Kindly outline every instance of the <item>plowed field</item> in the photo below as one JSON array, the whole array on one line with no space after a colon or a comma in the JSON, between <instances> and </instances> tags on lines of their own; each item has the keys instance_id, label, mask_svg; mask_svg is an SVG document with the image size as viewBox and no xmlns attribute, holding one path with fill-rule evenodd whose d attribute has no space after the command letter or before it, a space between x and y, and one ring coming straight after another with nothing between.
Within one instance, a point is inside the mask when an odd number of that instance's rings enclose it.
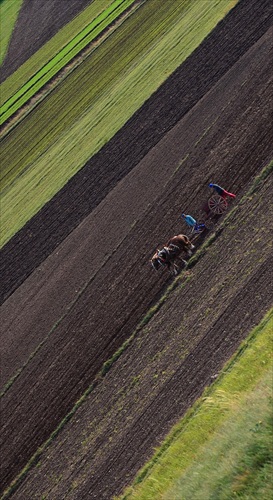
<instances>
[{"instance_id":1,"label":"plowed field","mask_svg":"<svg viewBox=\"0 0 273 500\"><path fill-rule=\"evenodd\" d=\"M2 372L4 385L17 373L2 399L2 454L1 485L5 489L54 430L95 379L96 385L70 422L66 424L41 457L39 467L33 467L13 494L14 499L34 498L37 493L52 498L107 499L122 491L172 426L202 392L253 326L259 322L272 303L272 212L273 178L269 174L251 196L244 197L252 185L255 177L272 159L272 122L270 105L272 80L272 30L252 13L260 2L244 2L221 28L235 40L240 26L240 43L230 46L229 67L217 77L213 74L211 83L187 109L187 94L184 98L185 110L180 118L173 120L178 108L176 93L180 80L173 77L168 82L170 108L167 116L162 98L162 117L165 129L152 142L148 134L142 137L141 147L145 152L127 175L113 173L112 188L73 226L69 217L70 230L63 231L63 217L58 226L63 236L48 238L47 258L27 259L18 239L14 252L23 269L16 263L14 281L5 288L6 298L2 307L3 338ZM148 262L155 249L173 235L186 230L179 215L183 211L198 216L210 193L207 184L212 181L217 182L238 195L229 207L235 207L226 224L222 216L223 228L188 273L183 274L168 298L146 326L141 328L105 377L97 377L103 365L132 334L149 309L162 295L173 279L165 273L154 273ZM72 181L66 185L66 194L60 199L60 213L70 212L71 194L75 188ZM115 147L129 157L134 154L134 145L117 141ZM213 49L217 60L224 61L226 46L220 44ZM32 233L26 230L20 234L31 255ZM78 200L84 197L85 189L83 181L77 194ZM198 79L206 74L206 66L199 65ZM248 38L250 17L255 36ZM204 58L210 43L210 37L203 44ZM150 116L149 129L153 137L155 124ZM131 128L139 118L140 112L128 123ZM191 67L187 62L185 71L191 76ZM141 145L135 144L136 156ZM98 182L96 192L101 196Z\"/></svg>"}]
</instances>

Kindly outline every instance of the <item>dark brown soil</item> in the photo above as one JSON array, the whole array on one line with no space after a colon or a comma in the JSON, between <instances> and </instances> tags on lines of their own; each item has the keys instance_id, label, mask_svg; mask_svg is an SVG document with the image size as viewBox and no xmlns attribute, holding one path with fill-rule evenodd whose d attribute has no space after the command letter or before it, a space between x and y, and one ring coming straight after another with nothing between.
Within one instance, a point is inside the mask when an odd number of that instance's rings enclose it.
<instances>
[{"instance_id":1,"label":"dark brown soil","mask_svg":"<svg viewBox=\"0 0 273 500\"><path fill-rule=\"evenodd\" d=\"M92 0L24 0L21 8L14 28L5 59L1 68L1 83L15 71L41 47L48 41L65 25L69 22L82 10L87 6L92 3Z\"/></svg>"},{"instance_id":2,"label":"dark brown soil","mask_svg":"<svg viewBox=\"0 0 273 500\"><path fill-rule=\"evenodd\" d=\"M3 384L18 370L22 370L2 399L2 418L1 447L2 453L1 484L5 489L55 429L95 378L102 366L134 331L139 322L172 280L166 273L154 273L149 264L149 259L157 246L167 241L170 236L185 231L180 215L183 210L199 217L200 208L210 193L207 184L216 181L238 194L233 206L239 205L228 224L190 272L190 280L174 291L145 329L141 329L134 340L41 458L40 466L32 469L13 496L18 499L33 498L37 492L50 498L109 499L128 483L169 429L202 392L253 326L259 322L272 303L272 247L271 240L273 215L272 210L273 180L271 174L260 186L254 195L238 205L256 175L273 155L270 107L272 76L272 29L244 46L249 31L243 32L258 2L241 2L240 10L246 8L239 38L236 9L234 22L221 26L231 39L241 38L241 49L236 45L236 58L229 56L220 43L214 47L213 61L234 61L217 78L214 74L207 94L202 93L194 106L178 120L176 95L178 82L174 77L169 81L169 92L161 95L162 120L168 133L161 128L155 141L154 125L162 126L158 113L155 124L151 116L141 143L144 153L136 152L138 161L122 180L113 172L114 186L97 206L78 224L65 240L62 228L61 243L43 263L34 259L31 274L2 305L3 326ZM112 141L125 158L128 145ZM127 125L140 127L140 111ZM58 200L69 200L74 180L67 184L67 196ZM16 247L23 263L27 247ZM61 208L71 222L67 201ZM165 98L169 103L169 112L166 117ZM124 137L126 127L117 137ZM24 242L27 233L20 232Z\"/></svg>"},{"instance_id":3,"label":"dark brown soil","mask_svg":"<svg viewBox=\"0 0 273 500\"><path fill-rule=\"evenodd\" d=\"M267 260L243 289L239 289L222 313L211 309L211 318L205 317L210 304L210 289L207 285L208 272L202 278L197 270L190 287L177 294L151 324L149 330L140 333L136 340L101 384L93 392L81 410L42 457L40 468L32 471L14 498L28 497L36 491L42 491L54 498L92 498L111 499L112 495L121 492L125 485L129 484L141 465L152 455L154 447L159 445L169 429L212 381L244 336L244 332L259 321L266 309L262 299L270 299L265 291L269 276ZM225 268L220 279L211 277L213 286L218 279L218 289L226 288ZM256 305L259 310L249 307L255 293L261 299ZM192 291L196 292L196 300L203 301L202 307L198 308L192 300ZM214 266L213 270L218 272L220 267ZM224 294L218 292L220 301ZM267 293L273 292L272 285ZM204 294L199 293L202 286Z\"/></svg>"},{"instance_id":4,"label":"dark brown soil","mask_svg":"<svg viewBox=\"0 0 273 500\"><path fill-rule=\"evenodd\" d=\"M55 499L68 498L109 499L120 492L132 479L139 468L150 456L171 427L211 382L245 336L261 319L272 302L273 284L273 275L270 263L272 256L270 237L272 230L272 211L273 179L272 175L253 197L246 202L231 219L229 225L212 245L207 253L190 272L188 282L176 289L145 329L141 329L130 346L88 397L85 403L42 456L38 468L34 467L13 496L19 499L28 498L38 491ZM65 387L61 386L55 406L61 404ZM38 432L41 425L46 425L46 414L40 413ZM96 338L98 354L103 340L102 335ZM108 303L109 319L115 319L112 308ZM86 341L85 348L90 354L90 363L95 361ZM74 379L70 379L69 389L73 390ZM34 398L36 390L33 383L31 390ZM52 409L47 413L52 420ZM90 306L84 311L90 314ZM43 404L43 413L48 411ZM42 382L47 383L47 375Z\"/></svg>"},{"instance_id":5,"label":"dark brown soil","mask_svg":"<svg viewBox=\"0 0 273 500\"><path fill-rule=\"evenodd\" d=\"M273 22L273 6L270 0L257 0L247 1L243 0L233 9L204 42L173 74L102 150L86 164L84 168L28 223L9 241L2 251L1 282L1 304L30 274L104 198L118 182L134 168L150 149L155 146L168 131L197 103L264 33ZM261 161L268 156L268 146L262 154ZM24 122L20 125L24 131ZM242 183L249 177L242 178Z\"/></svg>"}]
</instances>

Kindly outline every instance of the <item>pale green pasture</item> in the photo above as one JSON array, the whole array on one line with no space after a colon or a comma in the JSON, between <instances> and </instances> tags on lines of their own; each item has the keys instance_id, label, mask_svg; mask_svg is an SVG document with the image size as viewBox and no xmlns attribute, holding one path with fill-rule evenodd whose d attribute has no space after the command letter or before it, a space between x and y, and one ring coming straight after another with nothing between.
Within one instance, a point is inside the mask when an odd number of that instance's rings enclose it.
<instances>
[{"instance_id":1,"label":"pale green pasture","mask_svg":"<svg viewBox=\"0 0 273 500\"><path fill-rule=\"evenodd\" d=\"M215 2L201 0L193 3L189 1L167 4L157 0L153 0L144 5L101 46L94 52L94 56L86 61L75 71L31 115L15 128L3 142L2 153L3 174L2 181L2 216L1 237L2 245L26 223L120 128L173 71L182 63L234 4L227 0Z\"/></svg>"},{"instance_id":2,"label":"pale green pasture","mask_svg":"<svg viewBox=\"0 0 273 500\"><path fill-rule=\"evenodd\" d=\"M184 418L175 426L163 444L135 479L134 484L125 491L119 500L152 500L156 498L163 500L198 500L202 498L217 499L234 498L245 490L246 494L243 498L255 498L247 495L255 487L258 499L270 500L272 464L272 441L270 445L270 431L268 427L268 420L271 414L272 384L273 310L271 310L258 327L254 329L230 362L225 367L218 380L188 412ZM256 457L261 451L260 464ZM263 495L258 496L258 489ZM271 452L271 465L269 456Z\"/></svg>"},{"instance_id":3,"label":"pale green pasture","mask_svg":"<svg viewBox=\"0 0 273 500\"><path fill-rule=\"evenodd\" d=\"M11 35L22 4L23 0L5 0L0 3L0 65L3 62L8 46Z\"/></svg>"}]
</instances>

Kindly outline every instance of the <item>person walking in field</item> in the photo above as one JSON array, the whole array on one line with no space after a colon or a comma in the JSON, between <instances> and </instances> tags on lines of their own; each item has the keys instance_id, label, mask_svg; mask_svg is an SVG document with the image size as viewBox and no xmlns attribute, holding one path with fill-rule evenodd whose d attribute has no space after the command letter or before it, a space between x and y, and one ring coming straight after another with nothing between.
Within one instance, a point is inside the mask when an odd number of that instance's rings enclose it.
<instances>
[{"instance_id":1,"label":"person walking in field","mask_svg":"<svg viewBox=\"0 0 273 500\"><path fill-rule=\"evenodd\" d=\"M232 198L234 198L237 196L234 194L229 192L220 186L216 184L210 183L209 186L211 188L213 188L216 193L220 196L225 199L228 196Z\"/></svg>"}]
</instances>

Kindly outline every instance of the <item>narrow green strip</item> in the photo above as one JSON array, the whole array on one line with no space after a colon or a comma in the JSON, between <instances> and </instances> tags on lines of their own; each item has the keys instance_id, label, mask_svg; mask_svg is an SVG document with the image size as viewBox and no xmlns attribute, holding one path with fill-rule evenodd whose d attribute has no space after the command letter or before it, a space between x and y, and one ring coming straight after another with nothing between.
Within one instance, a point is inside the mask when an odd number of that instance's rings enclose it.
<instances>
[{"instance_id":1,"label":"narrow green strip","mask_svg":"<svg viewBox=\"0 0 273 500\"><path fill-rule=\"evenodd\" d=\"M109 7L113 0L93 0L91 4L78 14L74 19L64 26L47 42L1 84L1 102L4 103L13 95L50 60L70 41L88 25L93 20L101 13Z\"/></svg>"},{"instance_id":2,"label":"narrow green strip","mask_svg":"<svg viewBox=\"0 0 273 500\"><path fill-rule=\"evenodd\" d=\"M88 44L96 38L101 32L130 6L136 0L115 0L109 8L103 12L67 44L64 48L24 85L10 98L1 106L0 111L0 126L7 120L37 92L44 85Z\"/></svg>"}]
</instances>

